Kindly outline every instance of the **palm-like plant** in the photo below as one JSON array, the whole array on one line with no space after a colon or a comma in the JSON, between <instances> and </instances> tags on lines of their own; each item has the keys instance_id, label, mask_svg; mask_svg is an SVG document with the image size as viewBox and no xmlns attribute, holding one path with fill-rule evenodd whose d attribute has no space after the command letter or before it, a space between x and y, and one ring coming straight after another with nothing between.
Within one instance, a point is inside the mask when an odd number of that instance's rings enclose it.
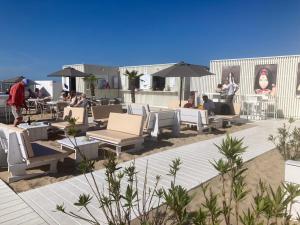
<instances>
[{"instance_id":1,"label":"palm-like plant","mask_svg":"<svg viewBox=\"0 0 300 225\"><path fill-rule=\"evenodd\" d=\"M131 92L131 99L132 103L135 103L135 83L137 78L139 78L145 74L138 74L138 71L134 70L130 71L126 70L124 74L124 75L128 77L129 81L129 88Z\"/></svg>"},{"instance_id":2,"label":"palm-like plant","mask_svg":"<svg viewBox=\"0 0 300 225\"><path fill-rule=\"evenodd\" d=\"M96 76L92 74L90 74L90 75L84 78L84 81L88 83L89 88L91 92L91 96L95 96L95 87L97 80Z\"/></svg>"}]
</instances>

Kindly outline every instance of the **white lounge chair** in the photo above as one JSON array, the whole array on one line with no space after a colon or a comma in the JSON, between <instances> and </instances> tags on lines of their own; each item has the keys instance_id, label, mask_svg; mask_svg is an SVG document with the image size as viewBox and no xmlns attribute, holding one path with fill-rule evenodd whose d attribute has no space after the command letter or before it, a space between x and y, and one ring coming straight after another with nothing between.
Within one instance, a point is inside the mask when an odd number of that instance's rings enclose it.
<instances>
[{"instance_id":1,"label":"white lounge chair","mask_svg":"<svg viewBox=\"0 0 300 225\"><path fill-rule=\"evenodd\" d=\"M108 121L107 129L103 130L91 131L87 132L87 136L101 141L102 142L116 147L116 153L118 157L121 152L123 146L127 146L134 145L134 148L130 150L137 150L141 149L144 141L142 134L143 124L143 120L142 116L116 113L110 113Z\"/></svg>"},{"instance_id":2,"label":"white lounge chair","mask_svg":"<svg viewBox=\"0 0 300 225\"><path fill-rule=\"evenodd\" d=\"M171 128L172 130L173 136L179 136L180 132L180 122L179 113L178 111L170 110L164 110L166 111L150 112L149 114L146 127L146 131L150 134L152 138L157 139L157 138L161 133L163 128Z\"/></svg>"},{"instance_id":3,"label":"white lounge chair","mask_svg":"<svg viewBox=\"0 0 300 225\"><path fill-rule=\"evenodd\" d=\"M94 122L101 124L105 124L109 121L108 120L110 113L123 113L122 105L118 104L114 105L99 105L91 107L92 114Z\"/></svg>"},{"instance_id":4,"label":"white lounge chair","mask_svg":"<svg viewBox=\"0 0 300 225\"><path fill-rule=\"evenodd\" d=\"M56 122L51 124L51 126L65 131L71 126L67 120L69 118L75 118L76 120L75 125L76 129L80 130L80 131L84 132L87 130L88 126L88 118L87 113L85 108L81 107L65 107L64 109L64 113L63 117L64 121L60 122Z\"/></svg>"},{"instance_id":5,"label":"white lounge chair","mask_svg":"<svg viewBox=\"0 0 300 225\"><path fill-rule=\"evenodd\" d=\"M180 120L181 124L193 125L197 126L197 130L200 134L201 131L202 133L204 129L210 128L209 120L208 115L208 111L206 110L195 109L189 108L179 108L178 110L180 114Z\"/></svg>"},{"instance_id":6,"label":"white lounge chair","mask_svg":"<svg viewBox=\"0 0 300 225\"><path fill-rule=\"evenodd\" d=\"M8 166L8 170L10 173L10 177L8 178L8 182L14 182L23 179L30 178L36 176L41 175L41 173L27 173L27 169L38 167L44 165L50 165L49 173L53 173L57 172L57 163L59 160L62 161L71 153L66 151L61 151L44 146L37 143L30 143L28 133L22 129L8 126L1 126L0 129L7 135L8 143L8 153L7 158Z\"/></svg>"}]
</instances>

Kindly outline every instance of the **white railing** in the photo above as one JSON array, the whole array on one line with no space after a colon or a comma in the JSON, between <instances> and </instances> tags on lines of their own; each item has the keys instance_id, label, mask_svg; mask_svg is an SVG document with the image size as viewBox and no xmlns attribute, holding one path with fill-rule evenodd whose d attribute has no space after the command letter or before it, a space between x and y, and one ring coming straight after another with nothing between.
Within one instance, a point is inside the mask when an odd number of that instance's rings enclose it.
<instances>
[{"instance_id":1,"label":"white railing","mask_svg":"<svg viewBox=\"0 0 300 225\"><path fill-rule=\"evenodd\" d=\"M241 115L246 117L248 119L254 120L258 120L270 118L277 118L277 110L278 112L277 105L277 99L275 96L263 95L254 95L248 94L250 95L244 95L236 94L233 101L236 103L236 102L241 103ZM219 94L221 93L203 93L205 94L212 100L215 102L226 102L226 99Z\"/></svg>"}]
</instances>

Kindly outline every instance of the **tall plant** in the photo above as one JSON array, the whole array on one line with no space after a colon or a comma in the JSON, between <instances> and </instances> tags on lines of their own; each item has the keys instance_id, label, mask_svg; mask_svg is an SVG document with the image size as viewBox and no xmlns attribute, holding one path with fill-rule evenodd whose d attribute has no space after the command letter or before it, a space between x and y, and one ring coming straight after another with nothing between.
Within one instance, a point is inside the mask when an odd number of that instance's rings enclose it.
<instances>
[{"instance_id":1,"label":"tall plant","mask_svg":"<svg viewBox=\"0 0 300 225\"><path fill-rule=\"evenodd\" d=\"M96 76L92 74L90 74L90 75L84 78L84 81L88 83L89 88L91 92L91 96L93 96L94 98L95 94L95 88L97 80Z\"/></svg>"},{"instance_id":2,"label":"tall plant","mask_svg":"<svg viewBox=\"0 0 300 225\"><path fill-rule=\"evenodd\" d=\"M137 78L139 78L145 74L139 74L138 71L134 70L130 71L126 70L124 74L124 75L128 77L129 81L129 88L131 92L131 99L132 103L135 103L135 83Z\"/></svg>"}]
</instances>

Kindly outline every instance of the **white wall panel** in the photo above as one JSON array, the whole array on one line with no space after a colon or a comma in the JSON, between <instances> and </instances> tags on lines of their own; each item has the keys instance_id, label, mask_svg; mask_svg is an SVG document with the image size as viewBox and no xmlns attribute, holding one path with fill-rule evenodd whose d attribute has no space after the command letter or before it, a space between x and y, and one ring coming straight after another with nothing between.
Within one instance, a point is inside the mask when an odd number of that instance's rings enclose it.
<instances>
[{"instance_id":1,"label":"white wall panel","mask_svg":"<svg viewBox=\"0 0 300 225\"><path fill-rule=\"evenodd\" d=\"M210 93L215 91L217 84L221 82L222 66L229 66L240 65L240 91L236 94L244 95L255 94L254 90L255 68L256 65L269 64L277 64L277 79L276 84L277 92L276 97L278 113L282 116L287 118L289 117L300 118L300 98L297 99L296 92L297 68L300 61L300 55L295 56L277 56L273 57L251 58L242 59L214 60L210 62L210 70L217 75L215 75L198 78L192 78L191 83L191 90L201 93L209 92Z\"/></svg>"}]
</instances>

